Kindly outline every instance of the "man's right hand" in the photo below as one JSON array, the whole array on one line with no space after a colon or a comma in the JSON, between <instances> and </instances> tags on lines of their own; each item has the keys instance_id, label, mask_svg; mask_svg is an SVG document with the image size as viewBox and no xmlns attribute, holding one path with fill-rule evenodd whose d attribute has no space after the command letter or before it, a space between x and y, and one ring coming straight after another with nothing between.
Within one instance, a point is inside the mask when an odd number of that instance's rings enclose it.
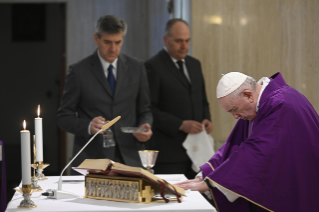
<instances>
[{"instance_id":1,"label":"man's right hand","mask_svg":"<svg viewBox=\"0 0 319 212\"><path fill-rule=\"evenodd\" d=\"M98 132L102 127L105 123L105 118L104 118L100 116L99 116L97 117L96 117L92 120L90 130L91 130L91 134L94 134ZM103 134L103 131L102 131L98 134Z\"/></svg>"},{"instance_id":2,"label":"man's right hand","mask_svg":"<svg viewBox=\"0 0 319 212\"><path fill-rule=\"evenodd\" d=\"M189 180L188 180L174 184L175 185L182 187L180 186L185 185L192 183L198 183L202 181L203 180L199 177L196 177L196 178Z\"/></svg>"},{"instance_id":3,"label":"man's right hand","mask_svg":"<svg viewBox=\"0 0 319 212\"><path fill-rule=\"evenodd\" d=\"M185 190L188 190L189 189L193 191L200 191L198 192L203 193L209 189L209 188L206 183L207 182L202 181L191 180L187 181L184 183L176 184L174 184Z\"/></svg>"},{"instance_id":4,"label":"man's right hand","mask_svg":"<svg viewBox=\"0 0 319 212\"><path fill-rule=\"evenodd\" d=\"M190 120L186 120L184 121L183 121L181 126L180 129L181 130L186 133L194 134L197 133L201 132L203 129L202 123L196 121Z\"/></svg>"}]
</instances>

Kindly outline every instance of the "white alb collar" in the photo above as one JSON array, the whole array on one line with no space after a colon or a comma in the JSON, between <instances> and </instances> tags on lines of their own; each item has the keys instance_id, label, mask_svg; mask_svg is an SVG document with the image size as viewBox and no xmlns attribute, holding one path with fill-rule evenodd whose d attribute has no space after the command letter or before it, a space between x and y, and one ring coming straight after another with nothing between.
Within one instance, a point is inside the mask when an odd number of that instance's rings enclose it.
<instances>
[{"instance_id":1,"label":"white alb collar","mask_svg":"<svg viewBox=\"0 0 319 212\"><path fill-rule=\"evenodd\" d=\"M258 99L256 108L256 112L258 112L260 99L264 90L269 83L270 81L270 79L266 77L263 77L256 83L263 86L262 87L260 91Z\"/></svg>"}]
</instances>

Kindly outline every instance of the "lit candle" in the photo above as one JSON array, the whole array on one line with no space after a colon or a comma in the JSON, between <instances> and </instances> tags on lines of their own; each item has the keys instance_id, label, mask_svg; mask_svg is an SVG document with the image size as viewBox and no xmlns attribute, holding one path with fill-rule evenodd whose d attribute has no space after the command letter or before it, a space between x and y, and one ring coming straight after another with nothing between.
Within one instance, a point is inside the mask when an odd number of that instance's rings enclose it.
<instances>
[{"instance_id":1,"label":"lit candle","mask_svg":"<svg viewBox=\"0 0 319 212\"><path fill-rule=\"evenodd\" d=\"M37 152L36 157L36 161L39 162L43 162L43 141L42 124L42 118L40 118L40 105L38 105L38 116L39 117L35 118L35 128L36 146Z\"/></svg>"},{"instance_id":2,"label":"lit candle","mask_svg":"<svg viewBox=\"0 0 319 212\"><path fill-rule=\"evenodd\" d=\"M30 143L30 133L27 129L26 131L26 124L25 119L23 123L24 130L23 130L20 132L21 136L21 155L22 173L22 185L27 185L31 184L31 162Z\"/></svg>"}]
</instances>

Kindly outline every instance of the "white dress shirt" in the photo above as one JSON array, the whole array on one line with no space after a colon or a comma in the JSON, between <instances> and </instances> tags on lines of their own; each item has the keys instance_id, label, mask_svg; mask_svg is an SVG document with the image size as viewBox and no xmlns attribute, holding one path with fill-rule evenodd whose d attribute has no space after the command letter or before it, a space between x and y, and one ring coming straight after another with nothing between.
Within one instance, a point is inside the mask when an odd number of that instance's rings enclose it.
<instances>
[{"instance_id":1,"label":"white dress shirt","mask_svg":"<svg viewBox=\"0 0 319 212\"><path fill-rule=\"evenodd\" d=\"M108 70L107 70L110 64L112 64L113 67L112 71L115 79L116 79L117 73L117 64L118 58L117 58L111 63L110 63L105 60L100 56L100 55L98 50L98 55L100 59L103 69L104 73L107 79L108 75Z\"/></svg>"}]
</instances>

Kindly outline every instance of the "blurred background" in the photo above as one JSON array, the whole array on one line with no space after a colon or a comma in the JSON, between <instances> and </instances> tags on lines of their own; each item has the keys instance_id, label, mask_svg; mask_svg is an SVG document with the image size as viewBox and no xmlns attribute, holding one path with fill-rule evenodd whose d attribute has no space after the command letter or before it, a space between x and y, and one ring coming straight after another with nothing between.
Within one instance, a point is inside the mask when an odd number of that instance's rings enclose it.
<instances>
[{"instance_id":1,"label":"blurred background","mask_svg":"<svg viewBox=\"0 0 319 212\"><path fill-rule=\"evenodd\" d=\"M27 129L34 135L34 120L37 116L37 105L41 105L41 117L43 118L44 162L51 165L43 172L47 175L58 175L71 158L73 135L61 131L56 125L57 111L64 84L64 80L68 65L73 63L93 53L96 48L93 38L95 22L101 15L112 14L124 19L128 24L128 31L123 44L122 52L145 61L163 48L163 36L166 22L173 17L185 19L190 25L192 36L190 54L201 61L204 74L214 129L212 135L216 141L215 149L219 148L225 141L236 122L231 115L224 112L216 100L216 85L222 74L232 71L239 71L251 76L257 80L264 76L269 77L277 72L281 72L287 83L305 95L318 112L319 106L318 90L319 92L319 0L269 0L265 1L249 0L53 0L0 0L0 112L1 116L0 129L0 140L4 142L1 166L5 158L6 171L7 203L12 197L14 187L18 186L21 180L20 133L23 121L27 121Z\"/></svg>"}]
</instances>

